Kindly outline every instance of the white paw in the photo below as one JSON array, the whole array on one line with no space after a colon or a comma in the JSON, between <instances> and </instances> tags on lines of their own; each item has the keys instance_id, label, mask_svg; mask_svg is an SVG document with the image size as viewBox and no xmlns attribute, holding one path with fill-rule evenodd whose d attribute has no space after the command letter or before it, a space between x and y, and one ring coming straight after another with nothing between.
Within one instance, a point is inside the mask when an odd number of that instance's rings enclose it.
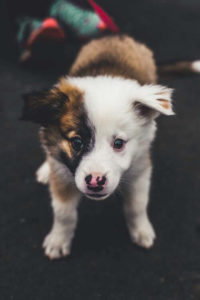
<instances>
[{"instance_id":1,"label":"white paw","mask_svg":"<svg viewBox=\"0 0 200 300\"><path fill-rule=\"evenodd\" d=\"M37 182L44 184L47 184L49 180L49 175L50 171L49 164L48 162L44 162L38 169L36 172L36 178Z\"/></svg>"},{"instance_id":2,"label":"white paw","mask_svg":"<svg viewBox=\"0 0 200 300\"><path fill-rule=\"evenodd\" d=\"M43 243L43 247L45 250L45 254L51 259L57 259L68 255L70 252L69 242L67 240L65 236L61 235L59 235L55 232L51 231L45 238Z\"/></svg>"},{"instance_id":3,"label":"white paw","mask_svg":"<svg viewBox=\"0 0 200 300\"><path fill-rule=\"evenodd\" d=\"M130 231L133 242L140 246L148 249L149 248L153 246L156 236L153 228L150 222L146 222L142 224L139 225L141 226L136 226Z\"/></svg>"}]
</instances>

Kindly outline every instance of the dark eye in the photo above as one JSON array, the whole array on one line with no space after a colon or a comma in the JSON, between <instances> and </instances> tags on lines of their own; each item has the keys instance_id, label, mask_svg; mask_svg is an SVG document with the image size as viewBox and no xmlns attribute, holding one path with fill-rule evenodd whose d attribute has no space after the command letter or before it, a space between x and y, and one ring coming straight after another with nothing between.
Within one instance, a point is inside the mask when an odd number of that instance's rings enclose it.
<instances>
[{"instance_id":1,"label":"dark eye","mask_svg":"<svg viewBox=\"0 0 200 300\"><path fill-rule=\"evenodd\" d=\"M113 148L116 150L120 150L124 147L125 143L125 141L121 139L115 139L113 144Z\"/></svg>"},{"instance_id":2,"label":"dark eye","mask_svg":"<svg viewBox=\"0 0 200 300\"><path fill-rule=\"evenodd\" d=\"M71 139L71 144L74 150L77 152L81 151L84 145L81 139L82 138L76 137L75 137Z\"/></svg>"}]
</instances>

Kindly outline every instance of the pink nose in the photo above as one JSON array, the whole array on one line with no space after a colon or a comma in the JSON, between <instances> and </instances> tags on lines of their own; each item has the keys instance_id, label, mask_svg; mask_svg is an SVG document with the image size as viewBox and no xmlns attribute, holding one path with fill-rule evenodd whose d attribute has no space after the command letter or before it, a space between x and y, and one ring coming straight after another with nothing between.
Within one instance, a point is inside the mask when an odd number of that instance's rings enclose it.
<instances>
[{"instance_id":1,"label":"pink nose","mask_svg":"<svg viewBox=\"0 0 200 300\"><path fill-rule=\"evenodd\" d=\"M94 188L101 187L101 191L104 186L105 186L106 182L106 177L99 173L92 173L85 177L85 181L89 189Z\"/></svg>"},{"instance_id":2,"label":"pink nose","mask_svg":"<svg viewBox=\"0 0 200 300\"><path fill-rule=\"evenodd\" d=\"M89 185L93 186L97 186L97 178L96 177L92 177L91 181L90 181ZM100 176L99 178L101 178Z\"/></svg>"}]
</instances>

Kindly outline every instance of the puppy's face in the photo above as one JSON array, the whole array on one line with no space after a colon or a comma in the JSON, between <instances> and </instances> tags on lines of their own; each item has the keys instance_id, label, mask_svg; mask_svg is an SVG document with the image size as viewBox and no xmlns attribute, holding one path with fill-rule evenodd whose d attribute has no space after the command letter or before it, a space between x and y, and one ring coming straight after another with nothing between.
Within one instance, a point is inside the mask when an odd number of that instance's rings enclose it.
<instances>
[{"instance_id":1,"label":"puppy's face","mask_svg":"<svg viewBox=\"0 0 200 300\"><path fill-rule=\"evenodd\" d=\"M24 112L24 119L29 119L43 125L42 135L43 143L47 152L52 156L66 165L73 175L78 189L90 198L99 200L107 198L117 188L124 172L130 168L148 149L150 144L154 137L155 127L154 119L160 112L168 115L173 114L171 107L171 90L163 87L150 85L140 86L137 82L120 78L115 78L100 76L99 77L71 78L63 79L50 91L41 94L35 93L26 97Z\"/></svg>"}]
</instances>

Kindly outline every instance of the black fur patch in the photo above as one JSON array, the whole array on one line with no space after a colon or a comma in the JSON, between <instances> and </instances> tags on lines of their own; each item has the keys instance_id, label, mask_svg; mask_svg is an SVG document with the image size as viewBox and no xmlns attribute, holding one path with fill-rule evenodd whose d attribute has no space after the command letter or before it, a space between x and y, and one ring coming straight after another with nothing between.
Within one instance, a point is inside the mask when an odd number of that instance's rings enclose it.
<instances>
[{"instance_id":1,"label":"black fur patch","mask_svg":"<svg viewBox=\"0 0 200 300\"><path fill-rule=\"evenodd\" d=\"M78 153L77 154L74 150L74 154L72 158L69 158L65 152L61 151L60 152L60 158L63 163L67 166L72 173L73 174L75 174L75 172L80 162L84 155L85 155L93 149L95 142L95 129L90 122L87 117L85 112L82 112L84 113L80 116L77 134L80 136L84 144L84 146L82 150Z\"/></svg>"},{"instance_id":2,"label":"black fur patch","mask_svg":"<svg viewBox=\"0 0 200 300\"><path fill-rule=\"evenodd\" d=\"M95 142L95 129L88 119L86 114L87 113L83 111L79 118L78 123L76 130L77 135L79 135L84 143L83 149L78 153L74 150L71 158L59 145L63 139L69 140L65 136L65 134L58 125L49 125L41 129L40 134L41 141L44 146L51 156L58 160L67 166L67 167L71 172L74 175L77 168L82 158L89 152L93 149ZM74 130L71 127L70 130Z\"/></svg>"},{"instance_id":3,"label":"black fur patch","mask_svg":"<svg viewBox=\"0 0 200 300\"><path fill-rule=\"evenodd\" d=\"M63 113L64 104L68 101L68 96L56 89L52 89L54 90L47 90L39 91L41 92L36 91L26 94L23 95L24 103L21 120L26 120L41 124L41 125L46 126L49 122L53 122L57 120L60 116L61 113Z\"/></svg>"}]
</instances>

